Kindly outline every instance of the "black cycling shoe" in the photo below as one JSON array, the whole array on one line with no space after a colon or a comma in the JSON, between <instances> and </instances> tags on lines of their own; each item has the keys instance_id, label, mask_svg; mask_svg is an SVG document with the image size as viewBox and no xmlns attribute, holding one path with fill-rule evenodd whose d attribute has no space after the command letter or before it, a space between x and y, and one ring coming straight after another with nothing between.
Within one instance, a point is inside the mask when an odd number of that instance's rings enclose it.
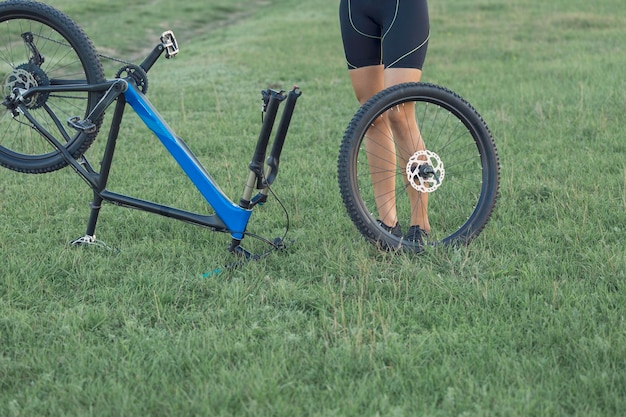
<instances>
[{"instance_id":1,"label":"black cycling shoe","mask_svg":"<svg viewBox=\"0 0 626 417\"><path fill-rule=\"evenodd\" d=\"M426 232L417 225L412 225L406 235L403 236L404 240L414 244L418 244L421 247L423 247L424 241L424 237L429 236Z\"/></svg>"},{"instance_id":2,"label":"black cycling shoe","mask_svg":"<svg viewBox=\"0 0 626 417\"><path fill-rule=\"evenodd\" d=\"M377 223L384 229L388 232L397 237L402 237L402 233L400 224L396 222L396 225L392 227L387 225L383 222L381 220L377 220Z\"/></svg>"}]
</instances>

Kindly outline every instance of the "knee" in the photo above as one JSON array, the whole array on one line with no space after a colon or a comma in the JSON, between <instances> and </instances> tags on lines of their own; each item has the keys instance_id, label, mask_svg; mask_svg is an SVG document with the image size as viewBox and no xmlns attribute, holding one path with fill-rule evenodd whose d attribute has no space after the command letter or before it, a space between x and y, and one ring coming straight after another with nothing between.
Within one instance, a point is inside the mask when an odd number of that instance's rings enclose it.
<instances>
[{"instance_id":1,"label":"knee","mask_svg":"<svg viewBox=\"0 0 626 417\"><path fill-rule=\"evenodd\" d=\"M408 112L401 106L395 106L387 111L387 117L391 128L395 130L400 130L405 129L408 124L409 118L414 118L413 114Z\"/></svg>"}]
</instances>

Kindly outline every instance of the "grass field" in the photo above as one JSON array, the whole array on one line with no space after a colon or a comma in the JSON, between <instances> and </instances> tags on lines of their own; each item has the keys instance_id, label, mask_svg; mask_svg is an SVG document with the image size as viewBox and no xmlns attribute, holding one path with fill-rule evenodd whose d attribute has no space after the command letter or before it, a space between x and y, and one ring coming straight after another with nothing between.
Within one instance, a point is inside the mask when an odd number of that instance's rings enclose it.
<instances>
[{"instance_id":1,"label":"grass field","mask_svg":"<svg viewBox=\"0 0 626 417\"><path fill-rule=\"evenodd\" d=\"M357 108L343 60L335 0L191 0L178 3L156 0L144 6L120 0L49 1L75 19L88 33L102 54L135 61L152 48L164 29L175 31L182 50L176 59L159 61L150 73L150 99L211 172L228 195L238 199L260 124L260 91L269 86L287 89L296 83L303 91L288 137L275 190L289 213L288 249L218 275L210 272L233 260L227 251L229 237L157 216L107 205L102 210L96 234L117 251L70 247L67 243L85 232L92 192L70 169L36 177L0 169L0 416L620 416L626 413L626 140L623 128L626 111L626 21L622 1L448 0L430 3L432 34L423 80L444 85L462 95L480 111L493 132L500 153L502 181L497 211L482 235L466 248L433 250L421 256L381 253L361 238L342 207L337 184L336 161L342 134ZM111 180L113 190L201 211L206 207L155 139L130 116L124 125ZM250 230L276 236L284 229L285 217L277 204L269 204L253 217ZM102 138L87 153L95 162L102 149ZM107 75L112 77L120 64L106 60Z\"/></svg>"}]
</instances>

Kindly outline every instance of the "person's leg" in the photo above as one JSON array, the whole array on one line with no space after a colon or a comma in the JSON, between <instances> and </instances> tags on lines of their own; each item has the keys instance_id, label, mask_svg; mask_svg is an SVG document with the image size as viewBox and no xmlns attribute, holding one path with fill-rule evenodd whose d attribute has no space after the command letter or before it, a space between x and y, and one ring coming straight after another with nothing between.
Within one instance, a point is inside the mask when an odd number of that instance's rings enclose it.
<instances>
[{"instance_id":1,"label":"person's leg","mask_svg":"<svg viewBox=\"0 0 626 417\"><path fill-rule=\"evenodd\" d=\"M395 194L396 152L392 135L388 122L381 117L367 132L365 145L367 150L369 166L379 218L384 224L393 228L398 222L396 211ZM374 95L385 88L385 71L383 65L376 65L353 69L349 71L355 94L361 105Z\"/></svg>"},{"instance_id":2,"label":"person's leg","mask_svg":"<svg viewBox=\"0 0 626 417\"><path fill-rule=\"evenodd\" d=\"M416 152L425 149L425 144L418 127L415 117L415 112L414 105L408 103L401 107L399 106L387 112L396 147L401 169L404 170L410 157ZM417 225L426 232L430 232L430 225L428 219L428 194L419 192L409 185L407 180L406 187L411 203L411 213L410 226ZM421 78L422 70L410 68L389 68L384 71L384 88L407 82L419 82Z\"/></svg>"},{"instance_id":3,"label":"person's leg","mask_svg":"<svg viewBox=\"0 0 626 417\"><path fill-rule=\"evenodd\" d=\"M384 89L385 85L385 71L383 65L373 65L349 70L349 74L356 97L361 105L374 95Z\"/></svg>"}]
</instances>

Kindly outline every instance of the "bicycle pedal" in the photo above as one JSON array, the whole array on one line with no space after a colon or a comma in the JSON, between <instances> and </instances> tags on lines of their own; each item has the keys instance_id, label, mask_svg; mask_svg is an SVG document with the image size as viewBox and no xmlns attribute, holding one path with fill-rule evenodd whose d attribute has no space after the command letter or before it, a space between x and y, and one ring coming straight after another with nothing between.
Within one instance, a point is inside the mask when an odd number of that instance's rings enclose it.
<instances>
[{"instance_id":1,"label":"bicycle pedal","mask_svg":"<svg viewBox=\"0 0 626 417\"><path fill-rule=\"evenodd\" d=\"M88 246L97 247L111 251L117 251L104 242L100 240L96 239L95 235L91 236L86 234L85 236L78 238L68 243L72 246Z\"/></svg>"},{"instance_id":2,"label":"bicycle pedal","mask_svg":"<svg viewBox=\"0 0 626 417\"><path fill-rule=\"evenodd\" d=\"M166 54L166 58L168 59L176 55L179 51L179 47L173 32L170 30L163 32L160 39L165 48Z\"/></svg>"},{"instance_id":3,"label":"bicycle pedal","mask_svg":"<svg viewBox=\"0 0 626 417\"><path fill-rule=\"evenodd\" d=\"M87 134L91 134L97 132L97 127L91 120L87 119L81 120L79 116L74 116L67 119L68 126L76 130Z\"/></svg>"}]
</instances>

